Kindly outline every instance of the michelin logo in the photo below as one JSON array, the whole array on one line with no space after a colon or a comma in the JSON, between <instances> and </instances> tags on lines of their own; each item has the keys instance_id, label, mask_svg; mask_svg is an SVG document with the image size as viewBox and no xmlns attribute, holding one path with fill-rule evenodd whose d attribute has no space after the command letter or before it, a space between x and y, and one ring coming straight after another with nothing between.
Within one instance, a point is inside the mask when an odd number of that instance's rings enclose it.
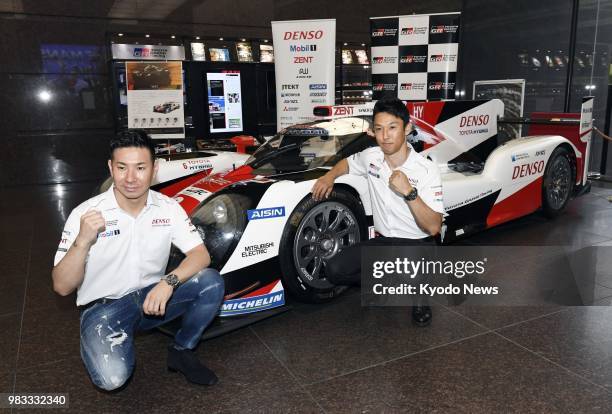
<instances>
[{"instance_id":1,"label":"michelin logo","mask_svg":"<svg viewBox=\"0 0 612 414\"><path fill-rule=\"evenodd\" d=\"M267 294L248 298L234 299L224 301L221 307L220 316L227 316L251 313L274 308L285 304L284 295L284 291L278 291Z\"/></svg>"},{"instance_id":2,"label":"michelin logo","mask_svg":"<svg viewBox=\"0 0 612 414\"><path fill-rule=\"evenodd\" d=\"M285 216L285 206L277 207L265 208L259 209L247 210L247 216L249 221L259 219L265 219Z\"/></svg>"}]
</instances>

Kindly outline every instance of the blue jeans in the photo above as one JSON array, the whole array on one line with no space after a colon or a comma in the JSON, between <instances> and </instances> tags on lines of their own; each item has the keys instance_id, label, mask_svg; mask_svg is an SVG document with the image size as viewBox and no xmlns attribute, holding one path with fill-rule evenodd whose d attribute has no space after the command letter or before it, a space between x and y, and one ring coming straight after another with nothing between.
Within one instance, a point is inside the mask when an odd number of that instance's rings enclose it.
<instances>
[{"instance_id":1,"label":"blue jeans","mask_svg":"<svg viewBox=\"0 0 612 414\"><path fill-rule=\"evenodd\" d=\"M174 339L176 345L183 348L192 349L197 345L204 330L217 314L224 295L224 282L219 272L213 269L204 269L186 282L178 287L167 304L164 317L143 314L143 303L148 293L156 284L151 285L113 301L97 303L83 311L80 319L81 355L89 375L96 386L105 390L113 390L122 386L131 376L135 365L133 340L135 331L148 330L164 324L182 315L182 324Z\"/></svg>"}]
</instances>

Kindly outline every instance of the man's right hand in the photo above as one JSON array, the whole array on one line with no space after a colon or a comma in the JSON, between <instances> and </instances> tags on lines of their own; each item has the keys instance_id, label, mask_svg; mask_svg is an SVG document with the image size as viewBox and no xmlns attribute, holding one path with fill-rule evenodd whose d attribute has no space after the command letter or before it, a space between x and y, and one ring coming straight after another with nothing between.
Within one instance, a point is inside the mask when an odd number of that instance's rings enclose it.
<instances>
[{"instance_id":1,"label":"man's right hand","mask_svg":"<svg viewBox=\"0 0 612 414\"><path fill-rule=\"evenodd\" d=\"M79 233L75 241L77 245L85 244L88 247L94 244L97 239L99 233L105 230L105 219L99 211L95 210L90 210L81 216Z\"/></svg>"},{"instance_id":2,"label":"man's right hand","mask_svg":"<svg viewBox=\"0 0 612 414\"><path fill-rule=\"evenodd\" d=\"M334 183L334 179L327 174L321 177L316 181L311 190L313 199L316 201L319 201L325 198L328 198L332 191Z\"/></svg>"}]
</instances>

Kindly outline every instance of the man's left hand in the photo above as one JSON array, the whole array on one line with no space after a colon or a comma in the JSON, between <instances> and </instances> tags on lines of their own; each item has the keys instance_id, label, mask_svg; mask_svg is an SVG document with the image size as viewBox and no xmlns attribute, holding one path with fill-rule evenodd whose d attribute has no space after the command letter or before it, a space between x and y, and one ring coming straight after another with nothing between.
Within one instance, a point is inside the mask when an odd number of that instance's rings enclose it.
<instances>
[{"instance_id":1,"label":"man's left hand","mask_svg":"<svg viewBox=\"0 0 612 414\"><path fill-rule=\"evenodd\" d=\"M394 170L389 179L389 185L391 189L400 194L404 196L408 195L412 190L413 188L405 174L399 170Z\"/></svg>"},{"instance_id":2,"label":"man's left hand","mask_svg":"<svg viewBox=\"0 0 612 414\"><path fill-rule=\"evenodd\" d=\"M167 303L173 293L173 288L169 284L162 280L148 293L143 304L143 312L148 315L164 316Z\"/></svg>"}]
</instances>

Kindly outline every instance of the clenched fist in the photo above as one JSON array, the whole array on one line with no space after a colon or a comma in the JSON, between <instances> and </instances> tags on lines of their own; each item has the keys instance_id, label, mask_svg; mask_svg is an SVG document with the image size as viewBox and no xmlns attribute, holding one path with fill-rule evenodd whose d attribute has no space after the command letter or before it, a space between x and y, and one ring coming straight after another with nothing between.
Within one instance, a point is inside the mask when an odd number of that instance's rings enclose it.
<instances>
[{"instance_id":1,"label":"clenched fist","mask_svg":"<svg viewBox=\"0 0 612 414\"><path fill-rule=\"evenodd\" d=\"M389 179L389 185L391 189L400 194L404 196L408 195L412 190L413 188L405 174L399 170L394 170Z\"/></svg>"},{"instance_id":2,"label":"clenched fist","mask_svg":"<svg viewBox=\"0 0 612 414\"><path fill-rule=\"evenodd\" d=\"M87 246L93 245L96 241L99 233L105 230L105 219L99 211L95 210L90 210L81 216L80 223L80 229L76 239L76 244L79 245L83 244Z\"/></svg>"},{"instance_id":3,"label":"clenched fist","mask_svg":"<svg viewBox=\"0 0 612 414\"><path fill-rule=\"evenodd\" d=\"M317 201L321 200L324 198L328 198L332 191L334 183L334 179L326 174L321 177L316 181L311 190L313 199Z\"/></svg>"}]
</instances>

